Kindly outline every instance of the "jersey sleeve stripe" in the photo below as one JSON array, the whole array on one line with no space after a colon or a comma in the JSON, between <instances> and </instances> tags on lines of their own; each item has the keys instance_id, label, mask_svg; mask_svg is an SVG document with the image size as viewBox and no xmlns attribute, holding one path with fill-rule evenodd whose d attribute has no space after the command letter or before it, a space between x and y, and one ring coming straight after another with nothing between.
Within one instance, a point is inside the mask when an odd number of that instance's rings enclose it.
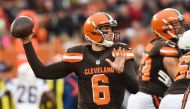
<instances>
[{"instance_id":1,"label":"jersey sleeve stripe","mask_svg":"<svg viewBox=\"0 0 190 109\"><path fill-rule=\"evenodd\" d=\"M173 53L178 54L178 51L174 50L162 50L159 52L164 53Z\"/></svg>"},{"instance_id":2,"label":"jersey sleeve stripe","mask_svg":"<svg viewBox=\"0 0 190 109\"><path fill-rule=\"evenodd\" d=\"M123 53L125 55L126 59L126 60L131 59L135 58L134 57L134 53L130 50L124 50L126 51L118 50L113 50L112 53L113 58L114 57L120 54L121 53Z\"/></svg>"},{"instance_id":3,"label":"jersey sleeve stripe","mask_svg":"<svg viewBox=\"0 0 190 109\"><path fill-rule=\"evenodd\" d=\"M178 56L178 53L160 53L160 55L165 56Z\"/></svg>"},{"instance_id":4,"label":"jersey sleeve stripe","mask_svg":"<svg viewBox=\"0 0 190 109\"><path fill-rule=\"evenodd\" d=\"M134 57L134 53L127 53L126 56L126 60L133 59Z\"/></svg>"},{"instance_id":5,"label":"jersey sleeve stripe","mask_svg":"<svg viewBox=\"0 0 190 109\"><path fill-rule=\"evenodd\" d=\"M178 52L176 48L167 47L163 47L160 51L160 55L167 56L178 56Z\"/></svg>"},{"instance_id":6,"label":"jersey sleeve stripe","mask_svg":"<svg viewBox=\"0 0 190 109\"><path fill-rule=\"evenodd\" d=\"M83 57L83 54L77 53L65 53L63 56L63 61L65 62L69 62L73 63L74 62L78 62L82 61Z\"/></svg>"},{"instance_id":7,"label":"jersey sleeve stripe","mask_svg":"<svg viewBox=\"0 0 190 109\"><path fill-rule=\"evenodd\" d=\"M80 56L63 56L63 59L82 59L84 57Z\"/></svg>"}]
</instances>

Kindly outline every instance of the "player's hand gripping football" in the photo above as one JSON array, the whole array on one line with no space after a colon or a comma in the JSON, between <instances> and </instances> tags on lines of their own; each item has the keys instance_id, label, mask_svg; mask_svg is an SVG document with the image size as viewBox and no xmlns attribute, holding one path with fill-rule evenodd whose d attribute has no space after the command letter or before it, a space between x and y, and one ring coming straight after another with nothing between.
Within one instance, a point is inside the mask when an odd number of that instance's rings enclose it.
<instances>
[{"instance_id":1,"label":"player's hand gripping football","mask_svg":"<svg viewBox=\"0 0 190 109\"><path fill-rule=\"evenodd\" d=\"M34 32L32 32L27 38L23 39L21 37L21 41L24 43L22 44L25 44L31 41L32 37L34 36Z\"/></svg>"},{"instance_id":2,"label":"player's hand gripping football","mask_svg":"<svg viewBox=\"0 0 190 109\"><path fill-rule=\"evenodd\" d=\"M28 41L34 34L33 30L34 24L33 20L31 20L33 19L27 16L21 16L17 18L16 18L11 25L11 32L13 36L13 37L17 38L21 38L20 39L24 41L22 42Z\"/></svg>"},{"instance_id":3,"label":"player's hand gripping football","mask_svg":"<svg viewBox=\"0 0 190 109\"><path fill-rule=\"evenodd\" d=\"M126 59L127 54L126 54L125 50L126 51L125 49L121 49L121 47L118 47L120 48L116 50L115 48L112 52L112 56L116 59L112 62L110 59L105 59L110 65L110 66L114 68L114 70L118 73L122 73L124 70L124 66Z\"/></svg>"}]
</instances>

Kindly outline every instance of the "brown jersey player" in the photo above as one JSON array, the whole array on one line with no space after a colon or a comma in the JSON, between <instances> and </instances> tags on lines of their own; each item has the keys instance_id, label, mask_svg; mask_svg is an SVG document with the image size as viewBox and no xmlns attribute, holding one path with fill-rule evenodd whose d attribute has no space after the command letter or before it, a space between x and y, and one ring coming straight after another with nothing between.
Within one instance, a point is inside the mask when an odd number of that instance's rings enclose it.
<instances>
[{"instance_id":1,"label":"brown jersey player","mask_svg":"<svg viewBox=\"0 0 190 109\"><path fill-rule=\"evenodd\" d=\"M190 30L189 30L185 32L184 32L183 36L179 38L178 45L179 49L180 49L182 54L183 54L181 58L180 56L179 62L175 75L175 79L174 83L170 86L166 92L166 96L162 99L160 106L160 109L190 109L190 99L189 95L190 91L190 42Z\"/></svg>"},{"instance_id":2,"label":"brown jersey player","mask_svg":"<svg viewBox=\"0 0 190 109\"><path fill-rule=\"evenodd\" d=\"M160 101L162 97L163 97L165 92L172 82L174 78L175 72L177 65L179 56L178 49L176 45L178 38L185 30L184 18L183 17L177 10L171 8L167 8L167 9L162 10L157 13L152 17L152 21L151 24L153 33L157 36L157 38L151 41L148 44L145 48L145 50L143 54L139 71L141 75L139 82L139 91L136 95L131 95L129 98L128 108L131 109L158 109L159 107ZM135 106L134 104L135 101Z\"/></svg>"},{"instance_id":3,"label":"brown jersey player","mask_svg":"<svg viewBox=\"0 0 190 109\"><path fill-rule=\"evenodd\" d=\"M46 79L57 79L62 78L66 76L70 73L75 72L79 79L78 86L79 84L79 94L78 109L120 109L123 100L125 89L126 88L132 93L138 92L138 85L137 81L134 67L133 54L131 50L127 45L119 43L114 43L119 36L119 32L115 31L115 27L117 23L109 14L102 12L98 12L89 17L86 21L84 25L84 34L87 40L93 42L89 45L81 45L73 47L67 50L67 51L63 56L63 61L46 66L41 63L36 54L29 39L25 38L23 41L26 54L28 60L36 76L36 77Z\"/></svg>"}]
</instances>

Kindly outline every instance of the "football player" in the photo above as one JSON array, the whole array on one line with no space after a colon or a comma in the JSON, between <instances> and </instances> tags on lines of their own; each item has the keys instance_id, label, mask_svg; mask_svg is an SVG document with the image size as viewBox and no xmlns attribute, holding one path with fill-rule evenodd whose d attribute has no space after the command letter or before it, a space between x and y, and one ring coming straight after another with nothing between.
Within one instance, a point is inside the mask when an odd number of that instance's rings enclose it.
<instances>
[{"instance_id":1,"label":"football player","mask_svg":"<svg viewBox=\"0 0 190 109\"><path fill-rule=\"evenodd\" d=\"M179 56L178 49L176 43L178 39L178 37L182 35L186 28L186 26L184 22L184 18L177 9L167 8L156 13L152 18L151 25L153 33L157 36L156 38L148 43L142 56L141 63L139 70L141 74L139 82L139 91L137 94L133 95L133 94L129 97L128 108L129 109L158 109L159 107L160 101L162 97L163 97L165 92L172 82L174 78L175 72L177 65ZM135 101L135 106L134 104Z\"/></svg>"},{"instance_id":2,"label":"football player","mask_svg":"<svg viewBox=\"0 0 190 109\"><path fill-rule=\"evenodd\" d=\"M166 96L162 99L160 106L160 109L190 109L190 100L189 96L190 90L190 42L190 30L189 30L185 32L182 37L179 38L178 45L179 49L181 50L183 55L179 60L179 62L176 73L175 74L175 79L174 83L170 86L166 92Z\"/></svg>"},{"instance_id":3,"label":"football player","mask_svg":"<svg viewBox=\"0 0 190 109\"><path fill-rule=\"evenodd\" d=\"M14 103L15 107L15 109L39 109L41 100L42 97L45 96L53 103L55 109L55 101L53 97L49 92L49 88L48 87L44 82L43 80L38 79L35 77L33 72L29 64L27 63L22 63L18 68L18 77L15 78L9 81L8 82L5 90L0 92L0 96L2 96L4 94L9 92L13 98Z\"/></svg>"},{"instance_id":4,"label":"football player","mask_svg":"<svg viewBox=\"0 0 190 109\"><path fill-rule=\"evenodd\" d=\"M91 44L81 45L73 47L67 50L67 51L63 56L63 61L46 66L42 64L35 52L33 48L29 38L22 39L27 58L36 76L36 77L44 79L57 79L62 78L73 72L78 76L78 86L79 90L78 105L78 109L120 109L123 99L126 87L130 91L128 92L135 94L138 90L138 83L136 77L134 66L133 56L132 50L125 44L115 43L119 37L119 33L115 29L117 22L107 13L103 12L99 12L92 15L85 21L84 26L84 34L85 38L91 42Z\"/></svg>"}]
</instances>

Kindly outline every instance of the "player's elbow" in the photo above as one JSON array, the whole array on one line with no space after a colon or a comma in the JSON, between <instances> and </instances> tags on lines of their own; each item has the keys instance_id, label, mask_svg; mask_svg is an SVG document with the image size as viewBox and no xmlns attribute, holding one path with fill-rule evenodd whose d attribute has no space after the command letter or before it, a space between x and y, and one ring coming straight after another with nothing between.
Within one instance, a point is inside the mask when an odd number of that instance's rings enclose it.
<instances>
[{"instance_id":1,"label":"player's elbow","mask_svg":"<svg viewBox=\"0 0 190 109\"><path fill-rule=\"evenodd\" d=\"M44 73L43 71L34 69L33 71L36 78L45 79L44 76L45 78Z\"/></svg>"},{"instance_id":2,"label":"player's elbow","mask_svg":"<svg viewBox=\"0 0 190 109\"><path fill-rule=\"evenodd\" d=\"M40 66L36 67L37 66L33 67L32 68L33 72L36 78L45 79L46 79L48 75L47 71L44 66Z\"/></svg>"},{"instance_id":3,"label":"player's elbow","mask_svg":"<svg viewBox=\"0 0 190 109\"><path fill-rule=\"evenodd\" d=\"M36 78L40 78L41 80L41 78L40 74L36 73L34 73L34 74Z\"/></svg>"}]
</instances>

